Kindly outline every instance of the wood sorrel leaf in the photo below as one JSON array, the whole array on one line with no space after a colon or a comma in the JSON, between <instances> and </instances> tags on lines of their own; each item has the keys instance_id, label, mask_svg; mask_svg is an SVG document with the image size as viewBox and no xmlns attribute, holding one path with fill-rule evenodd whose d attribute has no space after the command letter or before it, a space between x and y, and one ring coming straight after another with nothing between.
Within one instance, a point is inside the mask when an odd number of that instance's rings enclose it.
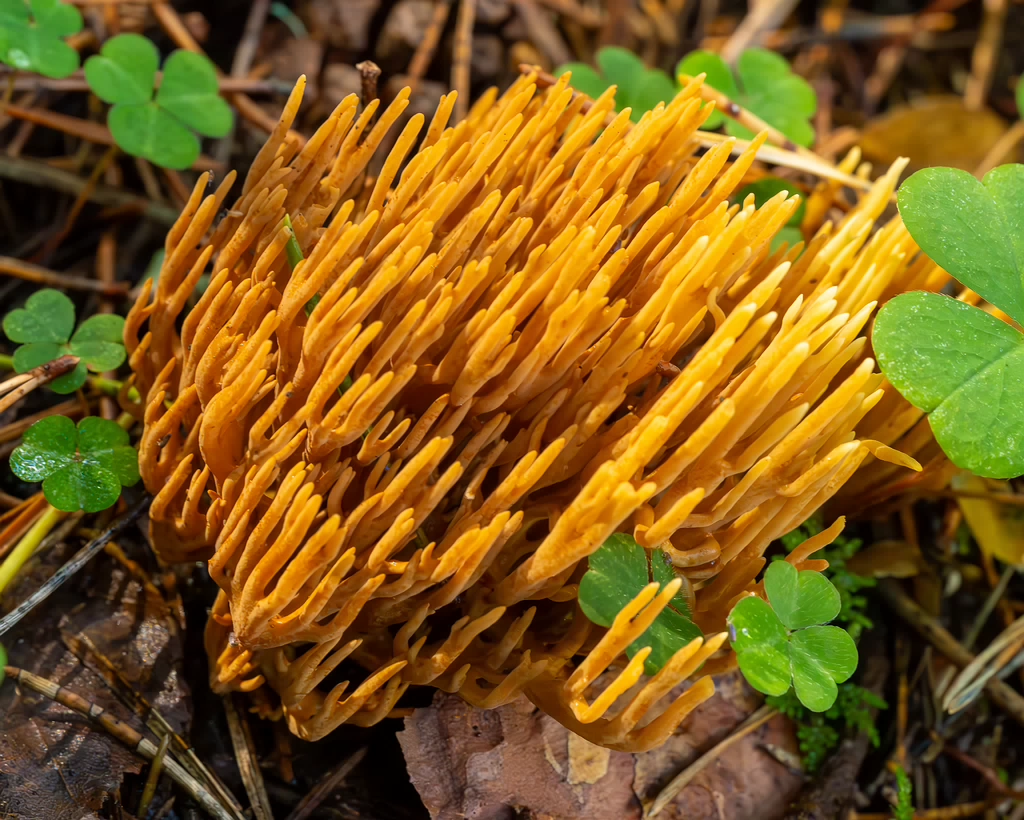
<instances>
[{"instance_id":1,"label":"wood sorrel leaf","mask_svg":"<svg viewBox=\"0 0 1024 820\"><path fill-rule=\"evenodd\" d=\"M148 103L152 98L159 61L159 52L151 40L138 34L126 33L111 38L103 45L100 55L91 56L85 63L84 72L88 83L93 92L105 102L113 104L127 103L132 104Z\"/></svg>"},{"instance_id":2,"label":"wood sorrel leaf","mask_svg":"<svg viewBox=\"0 0 1024 820\"><path fill-rule=\"evenodd\" d=\"M602 75L610 85L616 85L619 108L632 107L634 94L643 80L647 70L642 60L630 50L615 46L608 46L597 50L596 61Z\"/></svg>"},{"instance_id":3,"label":"wood sorrel leaf","mask_svg":"<svg viewBox=\"0 0 1024 820\"><path fill-rule=\"evenodd\" d=\"M878 314L871 339L881 368L894 387L915 406L930 413L930 422L938 444L955 464L988 478L1009 478L1024 474L1024 383L1019 376L1024 370L1024 336L1011 326L977 308L942 295L914 291L891 299Z\"/></svg>"},{"instance_id":4,"label":"wood sorrel leaf","mask_svg":"<svg viewBox=\"0 0 1024 820\"><path fill-rule=\"evenodd\" d=\"M595 100L609 87L610 83L588 64L575 62L563 65L556 69L555 75L559 76L567 71L571 72L571 78L570 82L573 88Z\"/></svg>"},{"instance_id":5,"label":"wood sorrel leaf","mask_svg":"<svg viewBox=\"0 0 1024 820\"><path fill-rule=\"evenodd\" d=\"M792 674L789 652L789 635L781 621L768 603L755 595L741 599L733 609L729 617L729 622L733 633L732 646L736 652L740 668L748 682L756 689L765 694L779 696L790 689Z\"/></svg>"},{"instance_id":6,"label":"wood sorrel leaf","mask_svg":"<svg viewBox=\"0 0 1024 820\"><path fill-rule=\"evenodd\" d=\"M841 601L838 590L820 573L798 570L786 561L774 561L765 573L764 584L770 603L756 596L743 597L734 607L729 616L732 644L742 672L752 686L763 693L777 696L785 693L793 683L798 699L809 709L820 712L830 708L838 696L837 684L849 678L858 665L856 645L850 635L840 628L820 625L839 614Z\"/></svg>"},{"instance_id":7,"label":"wood sorrel leaf","mask_svg":"<svg viewBox=\"0 0 1024 820\"><path fill-rule=\"evenodd\" d=\"M231 129L233 122L232 109L219 94L219 85L214 64L203 55L178 49L165 60L163 79L155 100L158 105L204 136L220 138L225 136Z\"/></svg>"},{"instance_id":8,"label":"wood sorrel leaf","mask_svg":"<svg viewBox=\"0 0 1024 820\"><path fill-rule=\"evenodd\" d=\"M139 481L136 450L128 445L128 434L114 422L94 417L86 417L76 426L65 416L52 416L39 421L26 431L23 443L11 455L11 466L16 475L27 481L42 481L44 495L55 508L68 512L80 510L96 512L110 507L119 498L122 485L129 486Z\"/></svg>"},{"instance_id":9,"label":"wood sorrel leaf","mask_svg":"<svg viewBox=\"0 0 1024 820\"><path fill-rule=\"evenodd\" d=\"M630 535L615 533L589 558L589 568L580 582L578 598L581 608L588 619L601 626L610 627L618 613L648 584L655 580L664 585L676 577L661 550L646 551ZM652 650L645 663L645 672L655 674L669 661L674 653L703 634L690 618L686 600L681 593L676 595L645 632L627 650L627 655L632 658L640 649L650 646Z\"/></svg>"},{"instance_id":10,"label":"wood sorrel leaf","mask_svg":"<svg viewBox=\"0 0 1024 820\"><path fill-rule=\"evenodd\" d=\"M765 591L773 609L785 627L791 630L829 622L839 614L841 605L840 594L833 584L819 572L798 570L786 561L774 561L769 565L764 578Z\"/></svg>"},{"instance_id":11,"label":"wood sorrel leaf","mask_svg":"<svg viewBox=\"0 0 1024 820\"><path fill-rule=\"evenodd\" d=\"M1002 310L1019 323L1024 323L1024 165L1006 165L992 170L981 182L965 171L949 168L928 168L917 172L904 182L898 193L898 209L913 239L929 257L965 285Z\"/></svg>"},{"instance_id":12,"label":"wood sorrel leaf","mask_svg":"<svg viewBox=\"0 0 1024 820\"><path fill-rule=\"evenodd\" d=\"M34 292L27 300L24 308L13 310L4 317L3 329L10 340L19 343L28 343L51 342L61 344L68 341L74 328L75 318L74 305L68 297L59 291L52 289L45 289Z\"/></svg>"},{"instance_id":13,"label":"wood sorrel leaf","mask_svg":"<svg viewBox=\"0 0 1024 820\"><path fill-rule=\"evenodd\" d=\"M731 99L736 100L739 92L730 68L718 54L704 50L696 50L685 56L676 67L677 76L685 75L694 77L702 73L706 75L705 82ZM722 126L726 121L725 114L715 109L707 119L702 127L708 130L713 130Z\"/></svg>"},{"instance_id":14,"label":"wood sorrel leaf","mask_svg":"<svg viewBox=\"0 0 1024 820\"><path fill-rule=\"evenodd\" d=\"M835 701L838 693L837 684L846 681L856 669L858 660L856 645L848 633L839 627L831 626L813 626L792 632L790 643L793 681L797 696L808 709L819 712L829 709Z\"/></svg>"},{"instance_id":15,"label":"wood sorrel leaf","mask_svg":"<svg viewBox=\"0 0 1024 820\"><path fill-rule=\"evenodd\" d=\"M71 339L69 347L72 354L79 357L92 371L99 372L114 370L125 361L126 353L123 342L124 318L115 314L96 314L82 323Z\"/></svg>"}]
</instances>

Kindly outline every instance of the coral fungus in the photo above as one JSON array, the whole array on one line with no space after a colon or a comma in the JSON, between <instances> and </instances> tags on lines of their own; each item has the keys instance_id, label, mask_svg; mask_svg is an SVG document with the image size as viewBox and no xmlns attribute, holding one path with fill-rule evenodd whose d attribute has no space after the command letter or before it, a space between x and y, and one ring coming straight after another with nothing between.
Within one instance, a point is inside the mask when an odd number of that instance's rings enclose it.
<instances>
[{"instance_id":1,"label":"coral fungus","mask_svg":"<svg viewBox=\"0 0 1024 820\"><path fill-rule=\"evenodd\" d=\"M489 708L523 693L575 732L610 748L640 750L659 744L714 688L708 672L728 664L722 631L731 605L755 586L766 547L831 497L866 459L917 466L890 446L920 415L891 420L897 401L866 354L864 330L879 299L909 287L939 287L944 274L922 260L898 219L872 233L903 167L893 166L836 226L826 222L804 248L771 250L771 241L799 204L782 193L760 207L728 201L753 163L763 135L733 161L731 140L702 153L693 135L709 114L696 81L631 125L629 110L616 115L611 90L592 102L570 90L567 75L539 91L536 75L523 75L504 95L484 94L463 122L449 124L455 95L445 95L429 125L420 114L408 120L374 177L370 161L409 103L404 91L384 111L347 97L300 151L286 137L302 96L301 82L245 180L241 197L215 225L233 179L204 197L204 177L168 238L156 292L147 286L129 316L124 336L145 408L140 471L154 498L150 517L154 545L166 561L205 559L220 590L206 634L215 689L252 691L300 737L319 738L344 721L367 725L385 717L410 685L432 685ZM607 630L587 622L575 600L587 557L616 531L670 554L679 580L645 589ZM643 662L620 657L681 587L703 633L641 687ZM213 280L195 308L180 320L197 280L209 268ZM286 249L294 234L304 257L292 269ZM703 675L680 694L679 684L703 666Z\"/></svg>"}]
</instances>

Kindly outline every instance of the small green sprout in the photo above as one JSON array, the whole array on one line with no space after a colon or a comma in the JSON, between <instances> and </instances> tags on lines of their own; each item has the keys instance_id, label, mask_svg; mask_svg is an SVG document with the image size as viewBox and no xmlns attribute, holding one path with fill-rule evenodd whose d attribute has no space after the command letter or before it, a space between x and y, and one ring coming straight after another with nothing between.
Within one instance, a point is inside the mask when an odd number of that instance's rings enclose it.
<instances>
[{"instance_id":1,"label":"small green sprout","mask_svg":"<svg viewBox=\"0 0 1024 820\"><path fill-rule=\"evenodd\" d=\"M589 557L589 568L580 582L578 598L580 606L587 618L598 625L609 627L619 613L646 586L653 581L665 584L675 579L676 575L664 552L660 550L645 550L629 535L617 533L609 537L599 549ZM675 596L639 639L628 647L627 655L631 658L644 647L650 646L652 650L645 662L646 674L656 674L671 658L675 652L703 634L691 619L687 602L681 593Z\"/></svg>"},{"instance_id":2,"label":"small green sprout","mask_svg":"<svg viewBox=\"0 0 1024 820\"><path fill-rule=\"evenodd\" d=\"M219 95L219 85L215 68L207 57L184 50L175 51L164 61L162 82L154 97L159 56L156 46L145 37L135 34L121 34L105 42L100 54L89 58L85 64L86 79L93 92L105 102L112 104L107 122L116 143L126 153L147 159L163 167L180 170L188 169L200 154L200 142L195 132L210 137L223 137L232 130L233 118L231 108Z\"/></svg>"},{"instance_id":3,"label":"small green sprout","mask_svg":"<svg viewBox=\"0 0 1024 820\"><path fill-rule=\"evenodd\" d=\"M74 370L54 380L49 386L56 392L62 394L72 393L85 383L88 370L99 372L114 370L125 361L126 354L122 339L124 319L116 314L97 314L86 320L75 331L75 308L70 299L58 290L44 289L31 294L24 307L11 311L3 319L3 329L10 340L20 344L13 356L16 373L23 373L67 354L75 355L81 360Z\"/></svg>"},{"instance_id":4,"label":"small green sprout","mask_svg":"<svg viewBox=\"0 0 1024 820\"><path fill-rule=\"evenodd\" d=\"M132 486L140 480L136 450L130 446L128 433L115 422L95 417L85 417L76 425L68 417L56 415L44 418L30 427L25 433L23 443L15 449L10 458L11 468L17 477L30 482L41 482L45 497L54 508L66 512L79 511L96 512L109 508L119 499L122 486Z\"/></svg>"},{"instance_id":5,"label":"small green sprout","mask_svg":"<svg viewBox=\"0 0 1024 820\"><path fill-rule=\"evenodd\" d=\"M67 77L79 69L80 59L78 52L61 38L80 33L84 25L81 13L74 7L57 0L0 0L0 61L18 70L33 71L49 78L58 79Z\"/></svg>"},{"instance_id":6,"label":"small green sprout","mask_svg":"<svg viewBox=\"0 0 1024 820\"><path fill-rule=\"evenodd\" d=\"M887 703L870 691L849 681L838 686L838 696L836 702L824 713L810 712L799 700L792 690L781 696L769 696L765 701L796 723L798 740L804 771L810 774L815 774L839 744L843 734L865 734L876 749L880 744L879 733L870 709L887 709Z\"/></svg>"},{"instance_id":7,"label":"small green sprout","mask_svg":"<svg viewBox=\"0 0 1024 820\"><path fill-rule=\"evenodd\" d=\"M737 655L741 671L752 686L764 694L778 696L787 692L792 684L799 699L809 710L824 712L836 702L839 684L847 680L855 671L858 658L856 644L842 628L825 625L839 614L841 597L835 587L819 572L799 571L788 562L772 562L765 573L764 586L769 602L753 595L743 599L733 608L729 617L732 645Z\"/></svg>"},{"instance_id":8,"label":"small green sprout","mask_svg":"<svg viewBox=\"0 0 1024 820\"><path fill-rule=\"evenodd\" d=\"M768 49L752 48L742 52L737 62L735 76L723 59L715 53L702 50L695 51L684 57L677 67L677 76L695 76L705 72L707 83L784 134L797 145L808 147L813 143L815 134L813 127L809 121L816 111L817 103L815 91L804 79L793 73L786 59ZM727 134L743 139L751 139L754 133L716 110L705 123L704 128L713 129L724 124Z\"/></svg>"},{"instance_id":9,"label":"small green sprout","mask_svg":"<svg viewBox=\"0 0 1024 820\"><path fill-rule=\"evenodd\" d=\"M897 785L897 801L893 809L893 820L914 820L914 808L912 798L913 789L911 781L905 770L901 765L897 764L895 768L895 773Z\"/></svg>"},{"instance_id":10,"label":"small green sprout","mask_svg":"<svg viewBox=\"0 0 1024 820\"><path fill-rule=\"evenodd\" d=\"M1024 474L1024 380L1024 333L981 309L938 293L912 292L894 297L879 311L871 338L883 374L910 403L927 413L936 440L953 463L986 478L1012 478ZM1024 323L1024 164L997 167L980 181L967 172L948 168L928 168L914 174L899 188L898 209L913 239L930 258L965 285L1019 324Z\"/></svg>"},{"instance_id":11,"label":"small green sprout","mask_svg":"<svg viewBox=\"0 0 1024 820\"><path fill-rule=\"evenodd\" d=\"M558 68L555 74L560 75L566 71L572 71L572 86L583 93L596 99L612 85L617 85L616 106L618 111L631 107L631 120L638 121L644 112L651 110L660 102L670 101L679 89L672 79L663 71L647 68L639 57L629 50L619 47L603 47L597 52L596 59L599 71L584 63L569 63Z\"/></svg>"},{"instance_id":12,"label":"small green sprout","mask_svg":"<svg viewBox=\"0 0 1024 820\"><path fill-rule=\"evenodd\" d=\"M749 194L753 194L756 207L759 208L771 198L784 191L791 196L794 192L792 183L775 177L768 177L743 187L734 197L734 201L741 204ZM797 210L783 228L776 235L770 244L773 253L784 241L790 248L803 241L803 235L799 229L806 209L806 201L802 198Z\"/></svg>"}]
</instances>

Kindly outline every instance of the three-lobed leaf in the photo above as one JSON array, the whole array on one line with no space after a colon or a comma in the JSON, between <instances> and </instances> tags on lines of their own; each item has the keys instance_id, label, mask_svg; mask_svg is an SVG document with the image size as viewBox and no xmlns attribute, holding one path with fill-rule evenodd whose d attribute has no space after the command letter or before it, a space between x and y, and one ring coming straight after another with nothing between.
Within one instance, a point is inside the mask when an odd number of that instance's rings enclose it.
<instances>
[{"instance_id":1,"label":"three-lobed leaf","mask_svg":"<svg viewBox=\"0 0 1024 820\"><path fill-rule=\"evenodd\" d=\"M838 615L841 603L838 590L820 572L800 571L784 560L771 563L765 574L764 585L768 602L756 596L747 597L738 602L730 614L729 621L733 635L732 642L742 672L752 686L765 694L776 696L784 694L792 685L800 701L809 709L820 712L832 706L838 694L838 685L850 677L857 667L857 650L852 638L841 628L823 625Z\"/></svg>"},{"instance_id":2,"label":"three-lobed leaf","mask_svg":"<svg viewBox=\"0 0 1024 820\"><path fill-rule=\"evenodd\" d=\"M698 50L687 55L677 66L677 76L694 76L705 72L708 84L780 131L796 144L808 147L814 142L814 129L809 121L816 111L817 104L815 91L804 79L793 73L787 61L776 53L761 48L751 48L743 52L737 61L735 76L722 58L713 52ZM748 140L755 135L748 129L715 110L703 126L712 129L725 123L727 134Z\"/></svg>"},{"instance_id":3,"label":"three-lobed leaf","mask_svg":"<svg viewBox=\"0 0 1024 820\"><path fill-rule=\"evenodd\" d=\"M219 95L219 84L214 66L205 56L182 50L172 53L164 63L162 80L154 98L159 54L152 42L137 34L121 34L106 41L100 54L86 61L85 70L87 81L98 97L113 105L108 114L108 125L117 143L126 153L148 159L164 167L181 170L190 167L199 155L201 143L194 132L211 137L224 137L232 127L233 115L229 106Z\"/></svg>"},{"instance_id":4,"label":"three-lobed leaf","mask_svg":"<svg viewBox=\"0 0 1024 820\"><path fill-rule=\"evenodd\" d=\"M68 76L78 69L80 61L78 52L61 38L79 33L85 25L81 13L74 7L56 0L0 0L0 61L17 69L36 72L50 78L60 79Z\"/></svg>"},{"instance_id":5,"label":"three-lobed leaf","mask_svg":"<svg viewBox=\"0 0 1024 820\"><path fill-rule=\"evenodd\" d=\"M913 405L929 413L930 424L940 446L956 465L990 478L1010 478L1024 474L1024 386L1020 378L1024 364L1024 336L1014 328L978 308L938 294L915 292L893 297L879 313L871 336L876 355L885 376ZM998 167L981 181L960 170L933 167L916 173L901 186L898 198L899 211L911 235L925 253L957 279L1019 323L1024 319L1024 165Z\"/></svg>"},{"instance_id":6,"label":"three-lobed leaf","mask_svg":"<svg viewBox=\"0 0 1024 820\"><path fill-rule=\"evenodd\" d=\"M12 311L4 318L3 329L10 340L20 343L13 356L16 373L23 373L66 354L76 355L81 360L74 370L50 382L49 386L57 393L64 394L74 392L86 382L87 371L102 372L116 369L125 361L126 353L123 344L124 318L113 314L99 314L89 318L74 332L75 306L66 295L53 289L44 289L30 295L24 307Z\"/></svg>"},{"instance_id":7,"label":"three-lobed leaf","mask_svg":"<svg viewBox=\"0 0 1024 820\"><path fill-rule=\"evenodd\" d=\"M615 46L608 46L600 49L596 54L597 69L583 63L568 63L555 70L558 76L568 70L572 73L572 86L577 90L595 99L605 92L612 85L616 86L616 107L619 111L630 107L632 121L638 121L643 114L662 102L669 102L679 90L677 84L661 70L648 68L638 56L630 50Z\"/></svg>"},{"instance_id":8,"label":"three-lobed leaf","mask_svg":"<svg viewBox=\"0 0 1024 820\"><path fill-rule=\"evenodd\" d=\"M663 552L659 550L647 551L628 534L615 533L589 558L589 568L581 580L578 595L579 604L587 618L598 625L609 627L621 610L635 598L652 580L662 585L670 582L676 577ZM642 635L627 648L627 656L632 657L644 647L651 647L651 652L645 662L645 672L655 675L677 651L703 634L690 618L687 602L681 593L676 595Z\"/></svg>"},{"instance_id":9,"label":"three-lobed leaf","mask_svg":"<svg viewBox=\"0 0 1024 820\"><path fill-rule=\"evenodd\" d=\"M95 417L85 417L77 425L65 416L50 416L39 421L26 431L21 445L12 453L10 461L12 469L23 481L42 482L45 498L57 509L68 512L78 511L95 512L108 508L118 500L122 486L130 486L138 482L139 476L136 450L130 446L127 432L114 422Z\"/></svg>"}]
</instances>

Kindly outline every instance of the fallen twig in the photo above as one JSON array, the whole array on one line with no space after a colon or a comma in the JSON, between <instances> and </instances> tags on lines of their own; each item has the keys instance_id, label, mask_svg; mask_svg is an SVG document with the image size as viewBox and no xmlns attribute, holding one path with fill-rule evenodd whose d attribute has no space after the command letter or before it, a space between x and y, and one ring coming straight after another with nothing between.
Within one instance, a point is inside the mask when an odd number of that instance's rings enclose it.
<instances>
[{"instance_id":1,"label":"fallen twig","mask_svg":"<svg viewBox=\"0 0 1024 820\"><path fill-rule=\"evenodd\" d=\"M976 660L975 656L964 648L949 632L904 593L898 582L891 579L881 580L877 587L882 597L892 609L953 663L962 668L966 668ZM1004 710L1019 723L1024 725L1024 698L1008 685L999 680L989 679L985 684L984 689L995 704Z\"/></svg>"},{"instance_id":2,"label":"fallen twig","mask_svg":"<svg viewBox=\"0 0 1024 820\"><path fill-rule=\"evenodd\" d=\"M8 156L0 151L0 177L15 181L44 186L77 196L86 188L86 181L77 175L36 160ZM117 188L97 184L89 194L89 200L102 206L108 207L136 209L141 215L166 226L173 225L179 215L177 210L165 204L151 201Z\"/></svg>"},{"instance_id":3,"label":"fallen twig","mask_svg":"<svg viewBox=\"0 0 1024 820\"><path fill-rule=\"evenodd\" d=\"M324 776L313 790L306 794L285 820L305 820L313 814L327 796L343 782L348 775L362 760L365 756L367 751L365 747L352 754Z\"/></svg>"},{"instance_id":4,"label":"fallen twig","mask_svg":"<svg viewBox=\"0 0 1024 820\"><path fill-rule=\"evenodd\" d=\"M62 274L51 271L46 268L8 256L0 256L0 274L19 278L30 282L60 289L79 290L94 292L109 298L121 298L127 295L129 288L126 282L112 284L67 274Z\"/></svg>"},{"instance_id":5,"label":"fallen twig","mask_svg":"<svg viewBox=\"0 0 1024 820\"><path fill-rule=\"evenodd\" d=\"M73 370L79 362L79 358L71 355L66 355L32 369L25 373L13 377L0 384L0 414L12 406L35 389Z\"/></svg>"},{"instance_id":6,"label":"fallen twig","mask_svg":"<svg viewBox=\"0 0 1024 820\"><path fill-rule=\"evenodd\" d=\"M102 707L47 679L13 666L5 666L5 674L13 680L96 722L111 735L148 760L153 761L159 752L158 747L133 728L109 713ZM184 789L213 816L219 820L234 820L231 816L209 791L173 759L165 759L164 768L174 781Z\"/></svg>"},{"instance_id":7,"label":"fallen twig","mask_svg":"<svg viewBox=\"0 0 1024 820\"><path fill-rule=\"evenodd\" d=\"M260 767L255 752L252 737L248 724L235 706L232 693L228 693L223 699L228 726L238 768L256 820L273 820L273 815Z\"/></svg>"},{"instance_id":8,"label":"fallen twig","mask_svg":"<svg viewBox=\"0 0 1024 820\"><path fill-rule=\"evenodd\" d=\"M407 73L407 83L410 88L410 97L414 95L419 84L431 63L450 11L450 0L436 0L432 18L422 37L410 62Z\"/></svg>"},{"instance_id":9,"label":"fallen twig","mask_svg":"<svg viewBox=\"0 0 1024 820\"><path fill-rule=\"evenodd\" d=\"M672 779L651 802L644 807L644 819L653 818L665 808L690 782L699 773L715 760L732 745L780 713L769 705L763 705L738 726L726 737Z\"/></svg>"},{"instance_id":10,"label":"fallen twig","mask_svg":"<svg viewBox=\"0 0 1024 820\"><path fill-rule=\"evenodd\" d=\"M468 113L470 94L470 70L472 47L472 36L476 7L476 0L461 0L456 22L456 28L451 83L457 94L454 110L456 122L463 120Z\"/></svg>"},{"instance_id":11,"label":"fallen twig","mask_svg":"<svg viewBox=\"0 0 1024 820\"><path fill-rule=\"evenodd\" d=\"M151 498L147 493L134 506L120 516L98 536L83 547L63 566L31 595L0 620L0 635L5 634L38 605L89 562L104 546L108 542L114 538L148 508Z\"/></svg>"}]
</instances>

